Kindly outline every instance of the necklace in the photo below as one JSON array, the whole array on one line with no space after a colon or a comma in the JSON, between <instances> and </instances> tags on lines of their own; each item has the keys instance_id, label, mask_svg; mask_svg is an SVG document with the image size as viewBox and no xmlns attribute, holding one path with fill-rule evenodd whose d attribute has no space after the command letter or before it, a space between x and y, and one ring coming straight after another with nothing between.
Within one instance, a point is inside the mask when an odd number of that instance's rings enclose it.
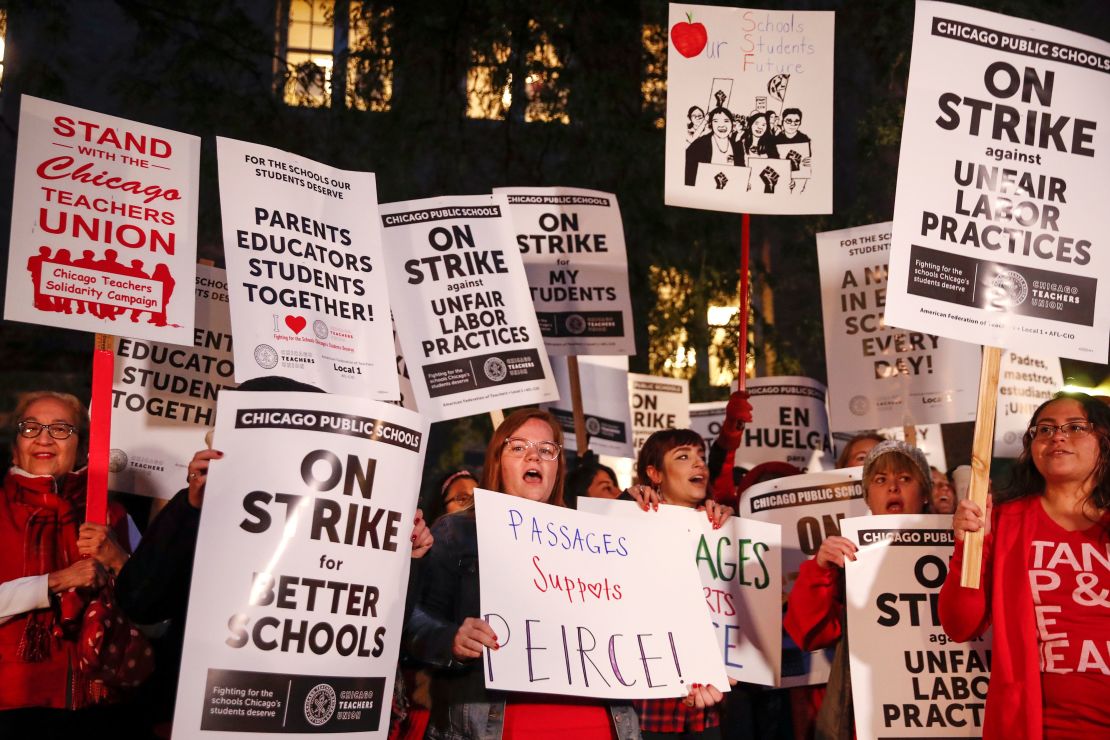
<instances>
[{"instance_id":1,"label":"necklace","mask_svg":"<svg viewBox=\"0 0 1110 740\"><path fill-rule=\"evenodd\" d=\"M724 153L728 150L729 144L729 138L724 139L725 143L723 147L718 143L716 135L713 138L715 146L719 152Z\"/></svg>"}]
</instances>

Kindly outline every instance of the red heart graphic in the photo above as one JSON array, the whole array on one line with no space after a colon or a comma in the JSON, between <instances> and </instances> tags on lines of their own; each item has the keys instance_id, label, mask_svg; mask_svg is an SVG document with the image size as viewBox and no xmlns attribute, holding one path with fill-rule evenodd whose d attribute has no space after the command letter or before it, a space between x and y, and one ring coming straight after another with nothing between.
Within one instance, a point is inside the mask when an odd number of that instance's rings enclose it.
<instances>
[{"instance_id":1,"label":"red heart graphic","mask_svg":"<svg viewBox=\"0 0 1110 740\"><path fill-rule=\"evenodd\" d=\"M299 334L305 327L307 323L306 319L303 317L287 315L284 320L285 324L296 334Z\"/></svg>"},{"instance_id":2,"label":"red heart graphic","mask_svg":"<svg viewBox=\"0 0 1110 740\"><path fill-rule=\"evenodd\" d=\"M600 598L602 592L603 586L601 583L587 583L587 588L596 598Z\"/></svg>"}]
</instances>

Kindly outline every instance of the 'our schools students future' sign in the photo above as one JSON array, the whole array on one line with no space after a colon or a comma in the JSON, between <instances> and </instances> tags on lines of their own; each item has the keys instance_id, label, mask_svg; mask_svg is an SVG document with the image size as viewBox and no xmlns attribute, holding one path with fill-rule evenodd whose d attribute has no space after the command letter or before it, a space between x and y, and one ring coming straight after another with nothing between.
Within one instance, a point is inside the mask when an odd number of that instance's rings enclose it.
<instances>
[{"instance_id":1,"label":"'our schools students future' sign","mask_svg":"<svg viewBox=\"0 0 1110 740\"><path fill-rule=\"evenodd\" d=\"M898 172L886 319L889 324L994 347L1106 363L1110 325L1110 251L1107 247L1110 156L1110 43L1049 26L958 5L918 2Z\"/></svg>"},{"instance_id":2,"label":"'our schools students future' sign","mask_svg":"<svg viewBox=\"0 0 1110 740\"><path fill-rule=\"evenodd\" d=\"M24 95L21 104L4 319L181 344L192 342L200 141L198 137Z\"/></svg>"}]
</instances>

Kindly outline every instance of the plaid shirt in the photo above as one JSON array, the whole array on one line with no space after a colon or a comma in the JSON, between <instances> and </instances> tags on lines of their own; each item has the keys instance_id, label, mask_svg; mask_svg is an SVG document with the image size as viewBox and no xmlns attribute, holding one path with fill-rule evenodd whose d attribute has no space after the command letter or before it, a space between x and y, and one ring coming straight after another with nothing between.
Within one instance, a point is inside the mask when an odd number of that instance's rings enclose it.
<instances>
[{"instance_id":1,"label":"plaid shirt","mask_svg":"<svg viewBox=\"0 0 1110 740\"><path fill-rule=\"evenodd\" d=\"M700 709L685 705L685 697L675 698L640 700L634 700L633 704L639 717L641 731L650 732L678 733L687 732L699 732L720 725L719 707L715 706Z\"/></svg>"}]
</instances>

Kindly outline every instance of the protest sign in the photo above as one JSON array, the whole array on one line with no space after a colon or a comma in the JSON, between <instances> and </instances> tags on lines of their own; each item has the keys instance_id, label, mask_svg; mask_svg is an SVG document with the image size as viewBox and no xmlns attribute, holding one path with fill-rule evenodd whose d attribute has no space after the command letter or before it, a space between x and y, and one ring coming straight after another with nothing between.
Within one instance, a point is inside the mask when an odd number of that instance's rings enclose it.
<instances>
[{"instance_id":1,"label":"protest sign","mask_svg":"<svg viewBox=\"0 0 1110 740\"><path fill-rule=\"evenodd\" d=\"M913 427L916 437L915 445L923 452L929 465L943 472L948 470L946 455L944 449L942 430L941 424L925 425L918 424ZM877 430L879 434L889 439L905 441L906 427L892 427Z\"/></svg>"},{"instance_id":2,"label":"protest sign","mask_svg":"<svg viewBox=\"0 0 1110 740\"><path fill-rule=\"evenodd\" d=\"M707 456L709 447L718 436L725 418L727 401L695 403L689 404L690 428L699 434L705 440Z\"/></svg>"},{"instance_id":3,"label":"protest sign","mask_svg":"<svg viewBox=\"0 0 1110 740\"><path fill-rule=\"evenodd\" d=\"M842 535L860 546L855 559L846 563L846 616L856 737L860 740L894 737L909 738L980 737L990 671L991 647L989 635L966 643L953 643L946 635L937 616L937 600L946 576L954 541L950 515L884 515L844 519L841 523Z\"/></svg>"},{"instance_id":4,"label":"protest sign","mask_svg":"<svg viewBox=\"0 0 1110 740\"><path fill-rule=\"evenodd\" d=\"M540 330L549 355L636 354L623 225L616 196L610 193L572 188L496 188L493 193L505 195L508 213L527 276Z\"/></svg>"},{"instance_id":5,"label":"protest sign","mask_svg":"<svg viewBox=\"0 0 1110 740\"><path fill-rule=\"evenodd\" d=\"M761 463L774 461L787 462L804 471L832 469L835 464L828 427L825 386L813 379L797 376L779 376L747 380L746 387L752 407L753 421L745 426L743 441L735 456L735 466L749 469Z\"/></svg>"},{"instance_id":6,"label":"protest sign","mask_svg":"<svg viewBox=\"0 0 1110 740\"><path fill-rule=\"evenodd\" d=\"M813 556L827 537L840 534L840 522L846 517L864 515L868 512L860 479L862 469L857 467L840 470L786 477L754 485L741 494L738 509L738 516L781 525L783 596L788 596L797 578L802 563ZM827 682L833 653L831 649L805 653L783 631L781 686L792 686L820 684Z\"/></svg>"},{"instance_id":7,"label":"protest sign","mask_svg":"<svg viewBox=\"0 0 1110 740\"><path fill-rule=\"evenodd\" d=\"M389 301L377 219L375 179L373 173L344 171L269 147L218 137L217 144L223 232L235 338L236 381L277 374L336 393L393 401L399 397L395 367L380 349L389 346L391 335Z\"/></svg>"},{"instance_id":8,"label":"protest sign","mask_svg":"<svg viewBox=\"0 0 1110 740\"><path fill-rule=\"evenodd\" d=\"M784 11L718 7L671 3L669 25L665 171L665 203L673 205L732 212L782 214L832 213L834 13L822 11Z\"/></svg>"},{"instance_id":9,"label":"protest sign","mask_svg":"<svg viewBox=\"0 0 1110 740\"><path fill-rule=\"evenodd\" d=\"M205 434L213 424L218 390L235 385L226 273L222 269L198 264L195 284L196 306L195 328L192 348L120 337L115 353L109 483L110 490L166 499L170 498L184 486L191 454L205 446Z\"/></svg>"},{"instance_id":10,"label":"protest sign","mask_svg":"<svg viewBox=\"0 0 1110 740\"><path fill-rule=\"evenodd\" d=\"M909 424L952 423L974 420L977 384L973 373L967 371L979 364L980 346L920 332L905 331L884 323L891 226L890 222L816 234L821 275L824 330L827 366L837 370L829 373L830 425L836 431L851 431Z\"/></svg>"},{"instance_id":11,"label":"protest sign","mask_svg":"<svg viewBox=\"0 0 1110 740\"><path fill-rule=\"evenodd\" d=\"M628 399L628 371L588 362L589 357L582 357L579 366L582 402L590 449L597 453L621 457L633 457L633 441L631 411ZM563 358L555 358L551 363L560 401L544 405L557 419L564 433L564 448L577 449L567 364Z\"/></svg>"},{"instance_id":12,"label":"protest sign","mask_svg":"<svg viewBox=\"0 0 1110 740\"><path fill-rule=\"evenodd\" d=\"M672 529L688 532L688 548L693 551L701 578L702 592L716 631L718 648L723 658L729 679L770 686L777 685L781 660L782 589L781 566L781 526L737 517L730 517L720 529L715 529L704 512L668 504L646 513L635 502L582 497L578 501L578 510L608 516L656 518Z\"/></svg>"},{"instance_id":13,"label":"protest sign","mask_svg":"<svg viewBox=\"0 0 1110 740\"><path fill-rule=\"evenodd\" d=\"M1101 146L1097 133L1110 121L1110 43L1042 24L948 3L918 2L899 161L886 317L887 324L989 346L1106 363L1110 325L1110 293L1102 283L1110 273L1110 251L1102 246L1108 226L1110 147Z\"/></svg>"},{"instance_id":14,"label":"protest sign","mask_svg":"<svg viewBox=\"0 0 1110 740\"><path fill-rule=\"evenodd\" d=\"M175 737L258 737L260 733L344 733L343 737L386 738L409 572L412 527L427 436L419 415L391 405L359 398L309 393L252 393L225 391L219 398L214 445L225 455L210 465L197 542L173 732Z\"/></svg>"},{"instance_id":15,"label":"protest sign","mask_svg":"<svg viewBox=\"0 0 1110 740\"><path fill-rule=\"evenodd\" d=\"M499 650L484 652L486 688L589 697L635 699L686 696L691 683L711 684L724 691L728 683L696 569L690 558L688 533L657 521L590 514L494 492L475 490L479 559L497 567L479 568L482 616L498 636Z\"/></svg>"},{"instance_id":16,"label":"protest sign","mask_svg":"<svg viewBox=\"0 0 1110 740\"><path fill-rule=\"evenodd\" d=\"M634 457L638 457L640 449L646 439L654 432L666 429L681 429L689 427L689 385L688 380L629 373L627 391L629 395L632 414Z\"/></svg>"},{"instance_id":17,"label":"protest sign","mask_svg":"<svg viewBox=\"0 0 1110 740\"><path fill-rule=\"evenodd\" d=\"M394 315L418 405L423 416L436 421L555 400L557 394L518 249L514 245L503 196L450 196L381 205L382 231L386 247L386 268L393 286Z\"/></svg>"},{"instance_id":18,"label":"protest sign","mask_svg":"<svg viewBox=\"0 0 1110 740\"><path fill-rule=\"evenodd\" d=\"M1034 413L1038 406L1063 389L1064 384L1060 362L1058 358L1035 354L1005 351L1001 358L993 452L995 457L1015 458L1022 452L1024 435L1029 427Z\"/></svg>"},{"instance_id":19,"label":"protest sign","mask_svg":"<svg viewBox=\"0 0 1110 740\"><path fill-rule=\"evenodd\" d=\"M4 318L48 326L182 344L192 342L194 311L192 287L195 277L200 138L25 95L21 100Z\"/></svg>"}]
</instances>

